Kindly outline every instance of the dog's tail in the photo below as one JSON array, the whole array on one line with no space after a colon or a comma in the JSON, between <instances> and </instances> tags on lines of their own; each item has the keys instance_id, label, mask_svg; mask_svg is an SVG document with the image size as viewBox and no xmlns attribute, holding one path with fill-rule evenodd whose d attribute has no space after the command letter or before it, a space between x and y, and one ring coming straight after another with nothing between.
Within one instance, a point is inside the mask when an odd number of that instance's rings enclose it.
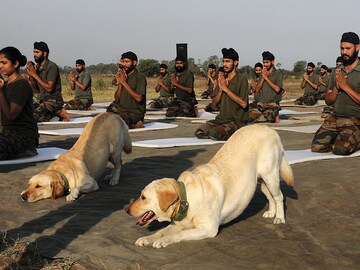
<instances>
[{"instance_id":1,"label":"dog's tail","mask_svg":"<svg viewBox=\"0 0 360 270\"><path fill-rule=\"evenodd\" d=\"M124 145L123 150L126 154L130 154L132 151L132 142L129 134L127 131L127 136L126 136Z\"/></svg>"},{"instance_id":2,"label":"dog's tail","mask_svg":"<svg viewBox=\"0 0 360 270\"><path fill-rule=\"evenodd\" d=\"M282 178L283 178L287 185L292 186L294 186L294 177L293 172L287 160L286 159L284 154L283 154L280 167L280 174Z\"/></svg>"}]
</instances>

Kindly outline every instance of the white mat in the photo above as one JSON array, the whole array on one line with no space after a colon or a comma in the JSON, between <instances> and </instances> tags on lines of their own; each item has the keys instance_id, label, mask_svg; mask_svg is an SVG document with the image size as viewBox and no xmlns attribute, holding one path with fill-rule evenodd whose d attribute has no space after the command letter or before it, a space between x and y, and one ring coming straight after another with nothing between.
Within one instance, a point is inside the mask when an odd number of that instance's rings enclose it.
<instances>
[{"instance_id":1,"label":"white mat","mask_svg":"<svg viewBox=\"0 0 360 270\"><path fill-rule=\"evenodd\" d=\"M320 114L318 115L314 115L298 116L293 116L292 118L296 119L297 120L301 120L316 121L324 121L324 117L323 119Z\"/></svg>"},{"instance_id":2,"label":"white mat","mask_svg":"<svg viewBox=\"0 0 360 270\"><path fill-rule=\"evenodd\" d=\"M39 122L36 124L41 125L65 125L78 124L87 123L94 117L85 117L71 118L69 122L62 121L58 121L58 119L57 117L52 119L48 122Z\"/></svg>"},{"instance_id":3,"label":"white mat","mask_svg":"<svg viewBox=\"0 0 360 270\"><path fill-rule=\"evenodd\" d=\"M106 112L106 108L94 108L91 110L67 110L67 112L71 115L78 115L89 116L93 116L101 113Z\"/></svg>"},{"instance_id":4,"label":"white mat","mask_svg":"<svg viewBox=\"0 0 360 270\"><path fill-rule=\"evenodd\" d=\"M152 120L169 119L183 119L196 120L200 119L211 120L215 119L216 115L216 114L211 113L203 111L201 112L199 112L199 117L166 117L165 115L149 114L145 114L145 119L148 120Z\"/></svg>"},{"instance_id":5,"label":"white mat","mask_svg":"<svg viewBox=\"0 0 360 270\"><path fill-rule=\"evenodd\" d=\"M92 106L95 107L107 108L111 103L112 102L96 102L98 103L93 103Z\"/></svg>"},{"instance_id":6,"label":"white mat","mask_svg":"<svg viewBox=\"0 0 360 270\"><path fill-rule=\"evenodd\" d=\"M316 114L319 112L311 111L298 111L290 110L284 109L286 110L281 110L279 113L279 115L295 115L310 114Z\"/></svg>"},{"instance_id":7,"label":"white mat","mask_svg":"<svg viewBox=\"0 0 360 270\"><path fill-rule=\"evenodd\" d=\"M348 156L343 156L335 155L330 152L331 153L314 153L309 149L305 149L307 150L288 150L284 151L285 155L286 158L289 163L290 164L294 164L309 161L316 160L333 159L340 158L355 157L360 156L360 151L358 151Z\"/></svg>"},{"instance_id":8,"label":"white mat","mask_svg":"<svg viewBox=\"0 0 360 270\"><path fill-rule=\"evenodd\" d=\"M273 128L277 130L290 131L304 133L314 133L319 129L321 125L317 124L319 125L313 125L301 126L283 127L278 127L274 126Z\"/></svg>"},{"instance_id":9,"label":"white mat","mask_svg":"<svg viewBox=\"0 0 360 270\"><path fill-rule=\"evenodd\" d=\"M148 140L133 142L132 145L134 146L152 148L166 148L184 146L208 145L210 145L222 143L221 144L225 143L225 141L216 141L209 139L199 139L195 137L182 137L178 138L166 138L162 139Z\"/></svg>"},{"instance_id":10,"label":"white mat","mask_svg":"<svg viewBox=\"0 0 360 270\"><path fill-rule=\"evenodd\" d=\"M3 165L23 164L26 163L37 162L51 160L55 160L58 156L68 150L60 148L54 147L49 147L47 148L39 148L37 149L38 155L31 157L24 158L12 160L6 160L0 161L0 166Z\"/></svg>"},{"instance_id":11,"label":"white mat","mask_svg":"<svg viewBox=\"0 0 360 270\"><path fill-rule=\"evenodd\" d=\"M280 119L280 122L278 123L260 123L262 124L266 124L278 126L284 125L299 124L308 122L311 120L304 119L298 120L284 119ZM195 120L192 120L191 123L198 124L202 124L207 122L209 120L205 119L199 119Z\"/></svg>"},{"instance_id":12,"label":"white mat","mask_svg":"<svg viewBox=\"0 0 360 270\"><path fill-rule=\"evenodd\" d=\"M132 129L129 130L130 133L136 132L140 132L152 130L158 130L169 129L178 127L178 125L176 124L172 124L157 122L152 122L150 123L146 123L144 124L144 128ZM67 129L46 130L39 130L39 133L45 135L76 135L80 136L83 131L83 128L69 128Z\"/></svg>"}]
</instances>

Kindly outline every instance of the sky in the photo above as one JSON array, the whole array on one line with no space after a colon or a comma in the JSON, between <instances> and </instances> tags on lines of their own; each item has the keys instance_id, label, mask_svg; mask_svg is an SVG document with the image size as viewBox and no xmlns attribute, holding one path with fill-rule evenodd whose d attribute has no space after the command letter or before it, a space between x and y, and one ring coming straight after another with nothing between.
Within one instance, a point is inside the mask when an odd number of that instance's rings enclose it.
<instances>
[{"instance_id":1,"label":"sky","mask_svg":"<svg viewBox=\"0 0 360 270\"><path fill-rule=\"evenodd\" d=\"M302 61L326 64L330 67L335 65L335 61L340 52L339 44L342 33L350 31L360 34L360 0L223 0L184 0L180 1L168 0L59 0L3 0L1 4L0 17L1 30L0 47L13 46L18 48L29 60L33 60L33 42L44 41L48 44L50 51L49 59L61 66L74 66L76 59L83 58L87 65L102 63L116 63L124 51L134 51L140 59L173 60L176 56L176 43L188 43L188 56L194 58L196 63L204 61L210 56L216 55L221 58L221 49L233 47L240 55L239 67L247 65L253 66L257 62L262 60L261 53L266 50L275 54L275 63L280 63L282 68L292 70L296 61Z\"/></svg>"}]
</instances>

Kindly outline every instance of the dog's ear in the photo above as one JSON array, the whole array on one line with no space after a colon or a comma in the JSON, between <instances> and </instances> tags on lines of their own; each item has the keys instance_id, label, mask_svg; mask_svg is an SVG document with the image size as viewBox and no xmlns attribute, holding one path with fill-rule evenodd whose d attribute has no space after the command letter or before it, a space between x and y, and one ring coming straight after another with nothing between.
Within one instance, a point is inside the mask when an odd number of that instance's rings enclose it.
<instances>
[{"instance_id":1,"label":"dog's ear","mask_svg":"<svg viewBox=\"0 0 360 270\"><path fill-rule=\"evenodd\" d=\"M156 190L159 203L159 208L160 206L161 211L166 212L170 206L174 204L179 198L179 196L177 192L175 187L169 182L167 181L165 185L163 185L159 186Z\"/></svg>"},{"instance_id":2,"label":"dog's ear","mask_svg":"<svg viewBox=\"0 0 360 270\"><path fill-rule=\"evenodd\" d=\"M60 181L56 180L53 180L50 184L50 186L52 190L52 194L51 198L54 199L55 199L62 196L64 192L64 188L61 184Z\"/></svg>"}]
</instances>

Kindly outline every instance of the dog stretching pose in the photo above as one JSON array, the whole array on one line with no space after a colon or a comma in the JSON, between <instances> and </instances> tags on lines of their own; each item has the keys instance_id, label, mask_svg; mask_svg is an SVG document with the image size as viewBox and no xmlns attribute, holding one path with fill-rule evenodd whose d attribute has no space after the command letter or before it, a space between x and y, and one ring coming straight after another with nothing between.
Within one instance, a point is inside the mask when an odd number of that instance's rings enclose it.
<instances>
[{"instance_id":1,"label":"dog stretching pose","mask_svg":"<svg viewBox=\"0 0 360 270\"><path fill-rule=\"evenodd\" d=\"M140 217L137 223L142 226L148 224L154 220L163 221L173 221L170 225L152 235L139 238L135 244L139 246L151 245L155 248L165 247L173 243L188 240L197 240L217 236L219 225L229 222L240 215L248 205L254 194L258 183L269 202L269 208L262 216L266 218L273 218L273 224L285 223L283 200L283 195L280 189L280 174L288 185L294 185L294 179L292 170L284 156L284 152L279 135L272 129L264 125L250 125L237 130L209 162L190 171L185 171L179 176L178 180L167 178L156 180L147 185L141 193L140 197L125 209L129 215Z\"/></svg>"}]
</instances>

